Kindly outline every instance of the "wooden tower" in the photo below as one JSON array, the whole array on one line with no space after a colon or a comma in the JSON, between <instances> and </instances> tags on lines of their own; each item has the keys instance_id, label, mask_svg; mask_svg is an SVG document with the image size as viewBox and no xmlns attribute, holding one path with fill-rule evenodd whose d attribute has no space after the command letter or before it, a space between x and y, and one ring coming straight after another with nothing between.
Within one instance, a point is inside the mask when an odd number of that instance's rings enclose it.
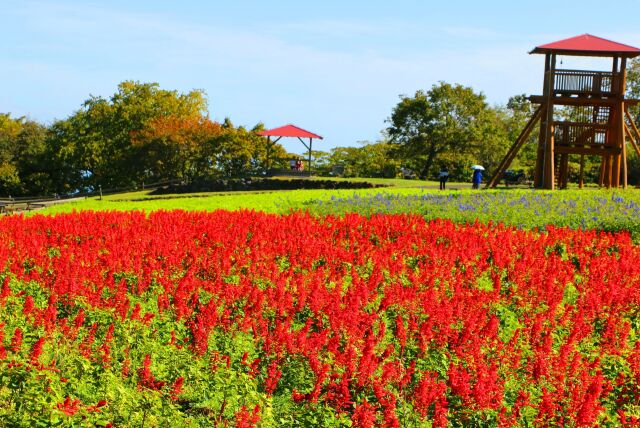
<instances>
[{"instance_id":1,"label":"wooden tower","mask_svg":"<svg viewBox=\"0 0 640 428\"><path fill-rule=\"evenodd\" d=\"M627 187L626 138L631 142L636 151L640 156L640 132L628 111L628 106L637 104L639 100L625 99L626 83L626 60L640 55L640 49L590 35L579 36L536 47L531 53L545 54L545 66L543 94L529 97L530 101L539 106L489 181L486 187L495 187L539 121L539 132L534 184L536 188L550 189L566 187L568 179L568 167L569 155L580 155L580 188L583 184L584 155L595 155L601 158L599 185L609 187ZM594 71L557 69L557 56L584 56L612 58L611 71ZM558 112L557 106L562 106L562 116Z\"/></svg>"}]
</instances>

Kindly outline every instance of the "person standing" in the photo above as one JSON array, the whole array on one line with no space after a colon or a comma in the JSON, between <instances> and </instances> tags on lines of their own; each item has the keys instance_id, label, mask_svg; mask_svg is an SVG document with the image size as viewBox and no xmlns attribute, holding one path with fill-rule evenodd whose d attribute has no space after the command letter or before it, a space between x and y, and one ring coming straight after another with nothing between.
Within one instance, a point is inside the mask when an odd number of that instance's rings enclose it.
<instances>
[{"instance_id":1,"label":"person standing","mask_svg":"<svg viewBox=\"0 0 640 428\"><path fill-rule=\"evenodd\" d=\"M479 189L482 181L482 170L478 169L474 169L473 175L472 178L472 188L475 189Z\"/></svg>"},{"instance_id":2,"label":"person standing","mask_svg":"<svg viewBox=\"0 0 640 428\"><path fill-rule=\"evenodd\" d=\"M439 173L440 189L441 190L445 190L446 184L447 179L448 181L449 174L447 168L443 165Z\"/></svg>"}]
</instances>

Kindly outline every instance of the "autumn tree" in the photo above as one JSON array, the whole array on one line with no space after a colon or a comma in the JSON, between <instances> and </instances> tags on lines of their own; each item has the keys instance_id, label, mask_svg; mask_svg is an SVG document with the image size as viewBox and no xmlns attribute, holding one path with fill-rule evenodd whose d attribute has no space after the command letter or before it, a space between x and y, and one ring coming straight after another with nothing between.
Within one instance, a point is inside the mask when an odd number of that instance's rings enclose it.
<instances>
[{"instance_id":1,"label":"autumn tree","mask_svg":"<svg viewBox=\"0 0 640 428\"><path fill-rule=\"evenodd\" d=\"M142 130L133 133L133 146L139 149L141 166L148 181L159 181L176 178L191 180L196 177L209 174L214 167L213 163L217 142L222 138L223 130L221 125L204 116L184 117L171 115L158 117L149 121Z\"/></svg>"},{"instance_id":2,"label":"autumn tree","mask_svg":"<svg viewBox=\"0 0 640 428\"><path fill-rule=\"evenodd\" d=\"M144 153L145 145L134 144L134 138L152 127L155 121L158 125L175 119L180 123L196 123L207 111L207 105L204 93L196 90L183 94L173 91L163 90L155 83L143 83L128 81L120 84L116 93L108 99L93 96L83 103L82 107L68 119L54 123L51 129L49 144L60 168L59 181L66 191L81 188L88 188L100 185L106 188L127 187L140 183L147 177L148 172L145 168Z\"/></svg>"}]
</instances>

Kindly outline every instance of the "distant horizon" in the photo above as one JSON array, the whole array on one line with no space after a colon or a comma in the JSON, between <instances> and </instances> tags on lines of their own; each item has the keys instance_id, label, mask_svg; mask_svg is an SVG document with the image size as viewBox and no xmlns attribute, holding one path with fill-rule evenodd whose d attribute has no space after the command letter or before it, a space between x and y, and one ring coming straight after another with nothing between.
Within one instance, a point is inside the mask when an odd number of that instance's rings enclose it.
<instances>
[{"instance_id":1,"label":"distant horizon","mask_svg":"<svg viewBox=\"0 0 640 428\"><path fill-rule=\"evenodd\" d=\"M536 46L585 33L640 47L640 31L633 13L623 13L615 26L600 16L596 1L556 2L545 0L533 7L499 1L479 3L460 1L427 5L416 0L405 0L391 4L381 1L343 3L332 1L310 5L286 0L271 4L253 1L207 3L203 1L187 0L181 3L141 1L130 4L123 0L104 2L60 1L56 2L5 0L0 6L0 36L7 46L0 55L0 111L46 123L72 115L90 95L110 97L121 81L157 82L161 88L183 92L199 88L208 95L210 118L221 121L228 116L234 124L250 128L261 122L269 129L291 123L325 137L316 149L326 151L337 146L356 146L358 142L378 140L400 95L411 95L440 81L462 84L484 94L491 105L505 105L511 95L541 93L543 56L527 54ZM286 150L297 153L305 151L297 141L283 141ZM564 61L578 67L592 65L598 61L571 58ZM634 10L635 2L630 0L618 2L620 9ZM547 5L553 5L553 19L549 19Z\"/></svg>"}]
</instances>

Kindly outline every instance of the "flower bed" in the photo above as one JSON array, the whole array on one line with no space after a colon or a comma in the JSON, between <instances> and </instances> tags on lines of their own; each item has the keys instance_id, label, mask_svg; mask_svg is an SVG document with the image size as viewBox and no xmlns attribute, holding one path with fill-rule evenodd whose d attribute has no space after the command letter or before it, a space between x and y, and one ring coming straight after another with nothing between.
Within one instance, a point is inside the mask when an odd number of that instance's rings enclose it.
<instances>
[{"instance_id":1,"label":"flower bed","mask_svg":"<svg viewBox=\"0 0 640 428\"><path fill-rule=\"evenodd\" d=\"M0 419L14 427L70 423L102 426L179 425L292 426L426 426L636 425L640 414L640 252L627 235L552 228L544 234L483 225L458 226L448 221L427 222L417 216L398 215L323 217L218 211L213 213L162 212L82 213L52 217L7 217L0 223Z\"/></svg>"}]
</instances>

